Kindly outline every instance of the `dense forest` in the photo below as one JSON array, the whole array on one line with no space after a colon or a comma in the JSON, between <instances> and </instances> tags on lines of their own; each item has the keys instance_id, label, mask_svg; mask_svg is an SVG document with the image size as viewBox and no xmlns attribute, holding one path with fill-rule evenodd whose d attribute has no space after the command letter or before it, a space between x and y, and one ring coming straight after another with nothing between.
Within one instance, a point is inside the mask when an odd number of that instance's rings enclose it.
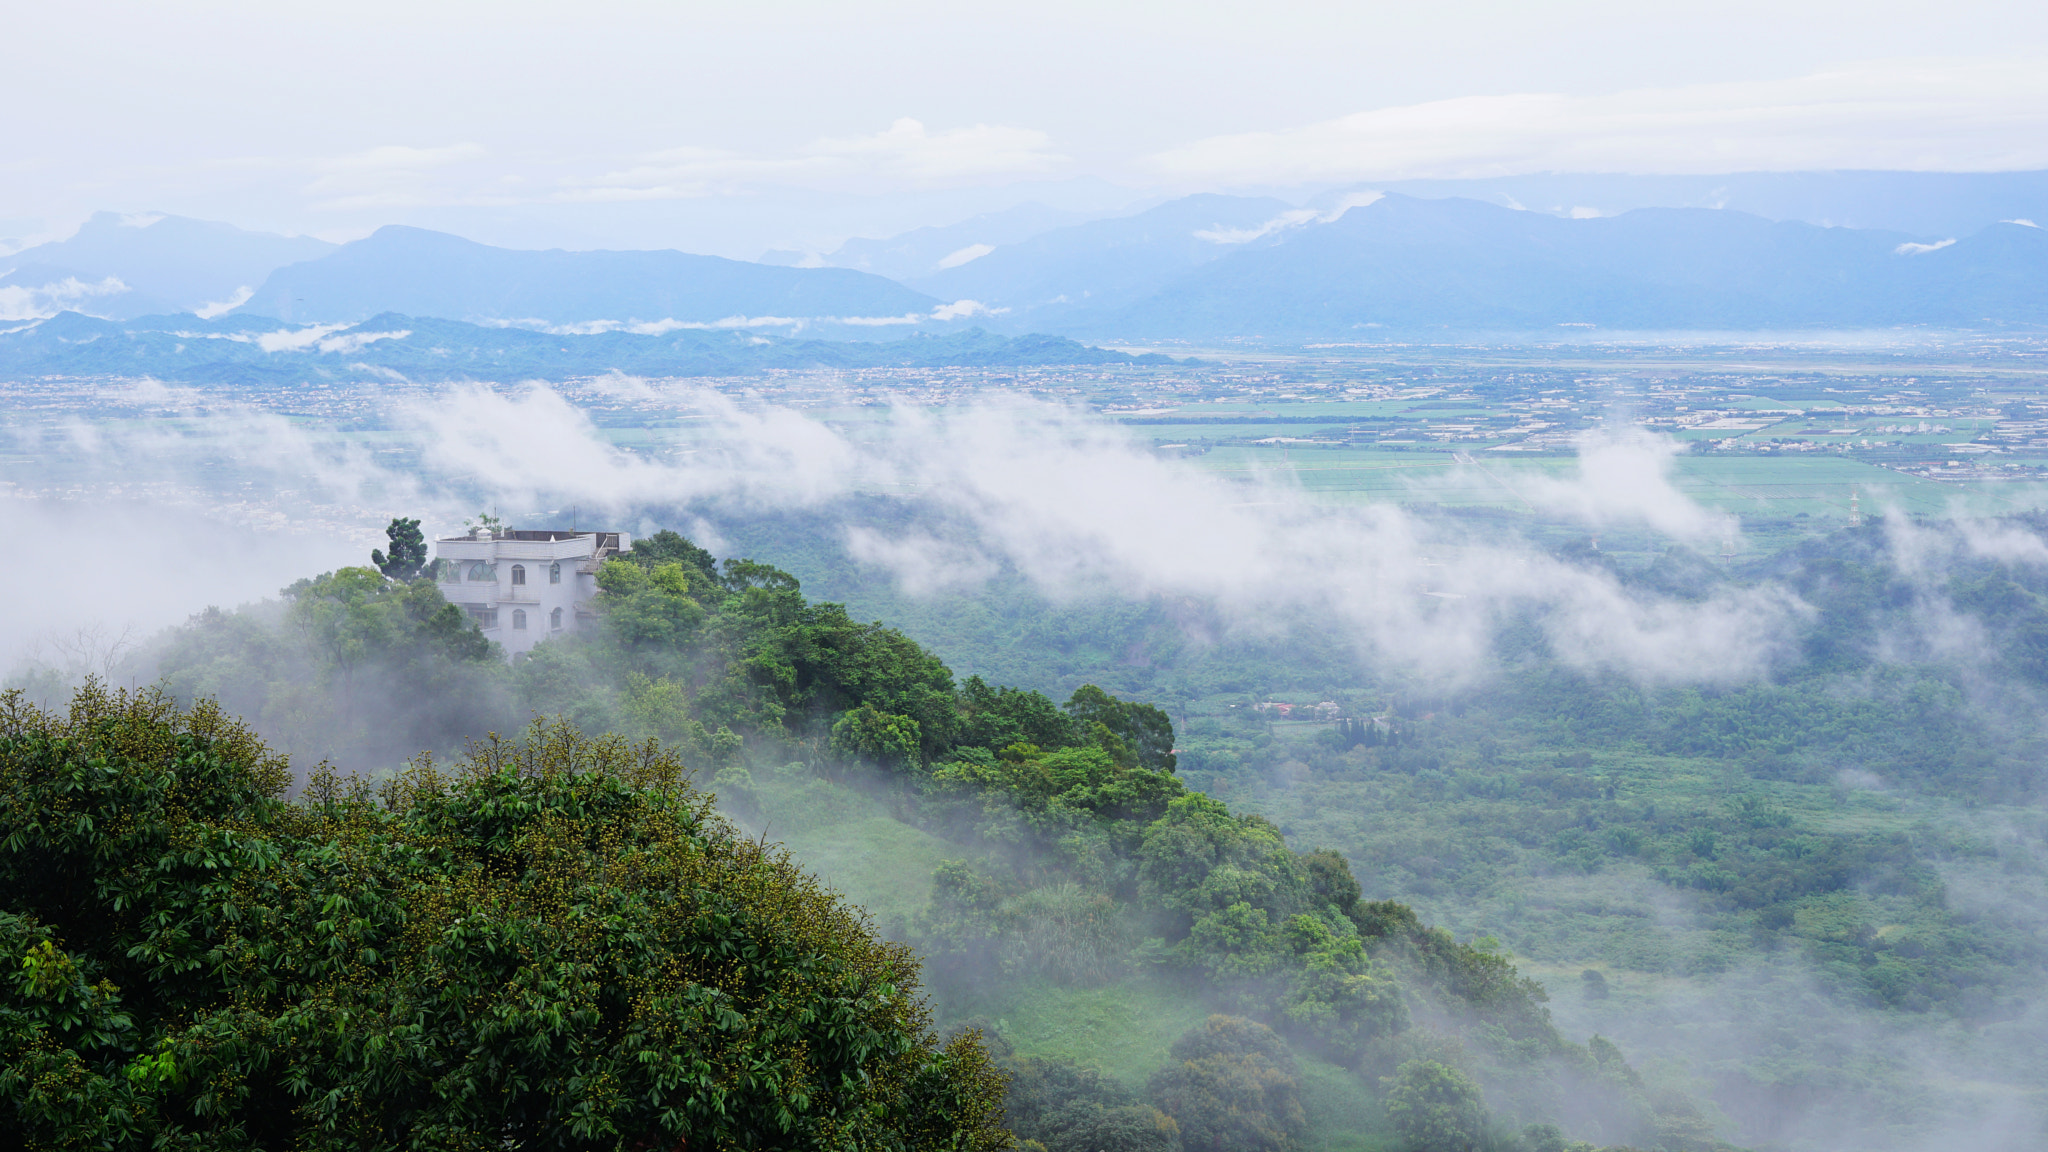
<instances>
[{"instance_id":1,"label":"dense forest","mask_svg":"<svg viewBox=\"0 0 2048 1152\"><path fill-rule=\"evenodd\" d=\"M1742 684L1650 683L1568 668L1545 651L1538 619L1501 619L1485 676L1438 683L1383 672L1310 617L1240 632L1214 604L1100 594L1050 598L1012 573L954 595L910 597L861 568L817 515L719 526L727 545L789 564L723 560L675 533L656 533L601 571L596 626L509 665L432 584L361 567L298 581L277 602L196 616L125 670L187 707L214 700L304 768L325 759L368 780L394 781L421 750L460 757L468 738L523 729L532 716L673 750L742 835L783 843L917 954L937 1036L976 1031L1009 1086L1008 1126L1047 1147L1548 1147L1571 1138L1640 1147L1912 1145L1984 1109L1975 1085L2028 1077L2034 978L2048 954L2040 907L2041 694L2048 681L2048 546L2036 521L1873 523L1737 566L1671 547L1631 552L1560 536L1551 548L1645 596L1701 598L1730 583L1779 582L1810 609L1770 675ZM903 529L904 507L872 502L828 514ZM1465 1136L1425 1136L1424 1112Z\"/></svg>"},{"instance_id":2,"label":"dense forest","mask_svg":"<svg viewBox=\"0 0 2048 1152\"><path fill-rule=\"evenodd\" d=\"M315 870L283 897L242 893L232 860L210 885L170 878L132 898L116 882L9 904L19 939L89 990L99 978L144 998L174 970L224 972L233 952L351 951L369 966L379 1013L421 1012L420 936L349 943L379 917L334 921L334 853L367 852L393 874L392 907L428 900L446 917L451 893L481 882L522 911L519 980L556 980L567 909L641 897L607 891L595 876L644 872L614 859L648 837L710 842L777 888L815 891L701 805L680 764L757 843L864 827L885 861L921 867L919 906L877 911L884 933L916 949L936 1032L911 1008L891 1008L907 1077L971 1098L977 1083L912 1067L969 1067L983 1052L1008 1082L1003 1123L1021 1140L1050 1149L1559 1148L1599 1145L1718 1149L1711 1110L1673 1081L1647 1081L1607 1039L1570 1040L1552 1023L1543 987L1521 975L1490 936L1461 942L1396 901L1368 899L1341 852L1295 846L1276 825L1189 786L1172 719L1159 707L1082 684L1060 702L1038 691L964 679L902 633L805 597L793 575L757 561L724 560L667 531L600 569L597 625L508 666L430 581L350 568L295 583L275 605L198 616L150 653L164 695L112 700L90 688L62 719L15 698L7 751L10 855L24 869L52 850L171 861L185 839L274 826L279 854ZM49 1053L45 1078L9 1080L54 1125L85 1123L52 1083L109 1085L132 1140L246 1129L248 1096L227 1103L226 1090L276 1093L327 1140L378 1128L393 1147L462 1124L529 1124L580 1107L593 1118L567 1146L607 1146L648 1119L571 1100L586 1078L495 1067L492 1076L540 1077L518 1115L460 1110L441 1088L323 1081L306 1063L262 1070L185 1055L213 1027L246 1047L299 1012L336 1010L310 956L305 980L244 991L233 976L188 980L179 1000L140 1008L108 991L93 1010L124 1022L79 1031L30 977L17 983L7 1044ZM1160 1005L1147 1024L1180 1031L1116 1056L1037 1041L1024 1002L1042 995ZM174 908L185 961L136 972L127 941L81 936L79 917L106 899ZM639 1043L646 1002L582 1006L604 981L578 967L583 989L549 983L533 992L597 1014L606 1043ZM324 769L285 802L278 758L224 716L241 715L301 764L329 756L354 771L353 785ZM733 1146L774 1146L793 1120L718 1127L664 1113L659 1123ZM85 786L77 803L111 806L92 836L35 823L36 804ZM518 731L529 714L554 718L513 746L496 738L470 746L451 775L417 751L451 752L481 733ZM465 1040L423 1017L406 1041L419 1061ZM140 727L151 750L108 759L105 733ZM584 903L548 889L558 866L594 885ZM594 940L586 963L625 972L633 954ZM506 1044L549 1009L530 999L510 1010ZM791 1086L825 1124L853 1107ZM828 921L838 949L868 947L856 922ZM204 814L183 807L218 776L228 789ZM376 1102L376 1118L334 1112L336 1093ZM135 825L136 805L177 825L170 833ZM218 741L233 745L232 770L207 765ZM579 1049L574 1059L599 1068L617 1052ZM550 768L529 750L562 747ZM654 931L687 929L662 912ZM235 925L261 908L262 929Z\"/></svg>"}]
</instances>

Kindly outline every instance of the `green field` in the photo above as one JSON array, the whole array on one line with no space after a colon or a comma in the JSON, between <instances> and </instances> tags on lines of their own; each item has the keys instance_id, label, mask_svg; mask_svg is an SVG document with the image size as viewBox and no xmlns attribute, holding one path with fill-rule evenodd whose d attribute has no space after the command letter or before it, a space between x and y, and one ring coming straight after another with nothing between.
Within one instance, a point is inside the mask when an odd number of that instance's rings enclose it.
<instances>
[{"instance_id":1,"label":"green field","mask_svg":"<svg viewBox=\"0 0 2048 1152\"><path fill-rule=\"evenodd\" d=\"M1912 515L1999 514L2048 507L2048 482L1943 482L1910 475L1854 458L1819 453L1792 457L1680 456L1671 462L1672 487L1705 507L1743 517L1808 517L1835 524L1848 518L1853 493L1867 516L1892 508ZM1262 446L1221 447L1198 458L1195 466L1222 476L1284 486L1316 499L1339 503L1394 503L1456 507L1487 507L1531 513L1544 507L1544 486L1574 479L1578 473L1578 460L1569 456L1513 456L1440 451L1381 451Z\"/></svg>"}]
</instances>

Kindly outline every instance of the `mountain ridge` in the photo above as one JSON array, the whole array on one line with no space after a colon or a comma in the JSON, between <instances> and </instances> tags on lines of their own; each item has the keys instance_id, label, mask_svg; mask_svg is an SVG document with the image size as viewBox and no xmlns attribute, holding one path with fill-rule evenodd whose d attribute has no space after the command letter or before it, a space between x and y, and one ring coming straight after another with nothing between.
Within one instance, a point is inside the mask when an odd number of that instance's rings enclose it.
<instances>
[{"instance_id":1,"label":"mountain ridge","mask_svg":"<svg viewBox=\"0 0 2048 1152\"><path fill-rule=\"evenodd\" d=\"M386 312L354 325L285 326L273 319L241 313L207 321L191 315L157 316L121 323L69 312L0 330L0 374L18 377L149 377L169 383L235 386L337 381L566 379L618 372L657 377L745 375L773 369L979 367L1176 363L1161 354L1133 355L1044 334L1002 335L976 327L940 335L915 333L896 341L835 341L772 337L744 331L695 328L652 335L619 331L567 335Z\"/></svg>"},{"instance_id":2,"label":"mountain ridge","mask_svg":"<svg viewBox=\"0 0 2048 1152\"><path fill-rule=\"evenodd\" d=\"M945 303L880 276L848 269L778 267L668 250L620 251L518 250L492 247L446 233L390 224L319 259L278 268L237 311L302 323L359 322L384 311L468 321L533 321L551 325L671 321L703 324L743 317L758 326L793 326L799 321L871 328L886 320L911 325Z\"/></svg>"}]
</instances>

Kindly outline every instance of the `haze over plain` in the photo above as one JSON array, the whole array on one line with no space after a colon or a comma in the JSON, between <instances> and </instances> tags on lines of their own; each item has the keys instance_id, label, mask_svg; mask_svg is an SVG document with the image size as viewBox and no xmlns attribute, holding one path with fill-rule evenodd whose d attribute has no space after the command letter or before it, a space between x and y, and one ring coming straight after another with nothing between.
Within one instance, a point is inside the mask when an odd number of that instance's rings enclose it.
<instances>
[{"instance_id":1,"label":"haze over plain","mask_svg":"<svg viewBox=\"0 0 2048 1152\"><path fill-rule=\"evenodd\" d=\"M2048 1115L2048 831L2040 803L2048 676L2048 14L2020 4L1088 5L397 5L311 8L229 3L52 6L14 14L0 185L0 526L23 548L114 539L137 563L14 564L1 587L0 675L54 700L87 673L225 699L296 760L374 771L538 711L686 748L727 802L928 955L945 1024L985 1007L1026 1053L1098 1064L1135 1087L1224 985L1186 974L1294 960L1161 938L1127 885L1152 814L1118 827L1126 855L1068 871L1050 837L1004 873L997 826L923 819L928 768L1038 763L1008 738L891 761L842 740L841 720L909 720L892 698L796 694L736 713L697 674L726 657L691 632L707 606L845 601L852 634L1061 700L1088 683L1156 708L1181 783L1348 859L1367 898L1406 901L1492 962L1542 977L1560 1029L1515 1037L1612 1084L1558 1095L1455 1006L1366 1055L1297 1033L1314 1150L1383 1146L1382 1082L1415 1043L1481 1079L1501 1122L1563 1118L1573 1137L1726 1152L1721 1140L1803 1152L2038 1147ZM443 538L489 510L519 527L687 531L626 559L575 635L504 662L497 612L443 613L451 656L402 628L376 639L380 688L353 696L355 665L319 646L320 611L397 588L435 612L477 576L399 584L360 566L396 514ZM942 860L991 869L987 903L1030 931L944 919ZM1078 906L1120 920L1063 976L1041 931ZM1605 1131L1572 1106L1622 1084L1593 1034L1621 1040L1638 1115ZM979 705L946 683L917 703L932 734ZM987 927L997 952L947 951ZM1565 1148L1503 1129L1501 1148Z\"/></svg>"}]
</instances>

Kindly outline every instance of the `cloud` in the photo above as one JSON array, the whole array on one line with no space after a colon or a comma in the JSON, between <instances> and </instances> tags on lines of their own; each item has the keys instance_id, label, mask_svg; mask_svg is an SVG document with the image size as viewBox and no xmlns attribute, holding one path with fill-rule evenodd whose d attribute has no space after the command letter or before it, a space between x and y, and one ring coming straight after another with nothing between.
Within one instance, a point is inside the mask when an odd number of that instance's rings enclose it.
<instances>
[{"instance_id":1,"label":"cloud","mask_svg":"<svg viewBox=\"0 0 2048 1152\"><path fill-rule=\"evenodd\" d=\"M1917 255L1942 249L1953 245L1957 242L1953 237L1933 243L1923 243L1911 242L1901 243L1892 250L1895 255Z\"/></svg>"},{"instance_id":2,"label":"cloud","mask_svg":"<svg viewBox=\"0 0 2048 1152\"><path fill-rule=\"evenodd\" d=\"M1536 609L1560 658L1574 665L1617 669L1652 680L1716 680L1756 675L1773 660L1803 608L1777 587L1729 590L1698 604L1645 598L1599 570L1577 567L1509 538L1474 539L1389 506L1336 512L1277 485L1247 487L1143 450L1118 429L1062 408L1023 402L933 414L899 410L891 437L857 442L786 409L740 410L715 393L678 390L703 416L703 451L682 463L657 461L613 448L561 394L538 386L514 396L468 389L410 407L400 422L430 439L422 458L446 475L466 477L508 504L566 500L624 515L651 505L689 516L711 508L763 510L816 507L859 491L905 492L961 529L943 541L850 533L845 544L864 560L913 590L952 587L1007 566L1056 598L1098 593L1201 596L1251 627L1289 613L1313 612L1371 654L1414 672L1469 676L1485 665L1495 627L1506 615ZM1667 488L1655 499L1564 490L1637 483L1669 454L1629 445L1559 489L1552 504L1597 518L1628 515L1697 532L1714 521Z\"/></svg>"},{"instance_id":3,"label":"cloud","mask_svg":"<svg viewBox=\"0 0 2048 1152\"><path fill-rule=\"evenodd\" d=\"M0 285L0 321L43 319L67 310L83 310L83 306L92 299L123 294L131 289L116 276L108 276L96 282L85 282L74 276L38 286L16 285Z\"/></svg>"},{"instance_id":4,"label":"cloud","mask_svg":"<svg viewBox=\"0 0 2048 1152\"><path fill-rule=\"evenodd\" d=\"M331 323L299 329L280 329L273 332L250 335L232 334L225 337L232 340L252 340L266 353L303 350L318 344L331 333L337 332L349 326L345 323Z\"/></svg>"},{"instance_id":5,"label":"cloud","mask_svg":"<svg viewBox=\"0 0 2048 1152\"><path fill-rule=\"evenodd\" d=\"M1253 228L1216 228L1194 231L1195 238L1222 245L1232 245L1245 243L1312 223L1332 223L1352 208L1368 206L1383 198L1383 193L1373 191L1346 194L1334 205L1325 209L1298 209L1284 212Z\"/></svg>"},{"instance_id":6,"label":"cloud","mask_svg":"<svg viewBox=\"0 0 2048 1152\"><path fill-rule=\"evenodd\" d=\"M987 255L996 249L993 245L977 243L959 249L950 253L938 261L936 267L942 270L961 266Z\"/></svg>"},{"instance_id":7,"label":"cloud","mask_svg":"<svg viewBox=\"0 0 2048 1152\"><path fill-rule=\"evenodd\" d=\"M631 165L592 177L567 180L553 199L590 202L673 199L744 192L766 186L883 192L973 184L984 180L1044 175L1063 167L1069 159L1051 150L1050 136L1036 129L984 124L932 132L919 120L902 117L880 132L859 136L824 138L784 153L749 153L685 146L646 154Z\"/></svg>"},{"instance_id":8,"label":"cloud","mask_svg":"<svg viewBox=\"0 0 2048 1152\"><path fill-rule=\"evenodd\" d=\"M352 353L373 342L388 339L404 339L411 334L410 330L396 330L394 331L364 332L349 333L320 340L318 344L319 350L324 353Z\"/></svg>"},{"instance_id":9,"label":"cloud","mask_svg":"<svg viewBox=\"0 0 2048 1152\"><path fill-rule=\"evenodd\" d=\"M1121 428L1068 408L1028 401L891 414L888 436L852 436L791 408L738 403L708 389L619 377L596 387L607 398L659 396L690 415L695 451L656 455L618 448L564 392L540 384L510 391L468 385L403 398L381 414L384 425L419 447L402 469L359 442L216 406L174 423L73 426L75 450L89 459L120 460L124 483L165 475L196 486L205 461L231 457L256 491L285 494L261 509L231 493L224 514L252 523L316 521L357 536L398 508L448 526L477 506L554 507L572 503L625 524L825 508L860 493L902 493L948 529L891 535L848 528L841 544L878 574L917 592L962 587L1007 569L1050 596L1191 597L1210 603L1231 627L1258 632L1309 616L1390 670L1455 679L1484 675L1503 620L1533 618L1560 659L1575 667L1615 670L1650 681L1726 681L1761 675L1795 634L1804 606L1776 585L1726 589L1700 602L1668 600L1626 587L1607 570L1568 563L1507 533L1468 534L1453 521L1429 521L1390 504L1344 509L1316 503L1283 482L1231 480L1152 452ZM1549 508L1597 524L1625 516L1683 531L1708 531L1714 520L1657 479L1669 450L1626 443L1591 447L1592 463L1542 496Z\"/></svg>"},{"instance_id":10,"label":"cloud","mask_svg":"<svg viewBox=\"0 0 2048 1152\"><path fill-rule=\"evenodd\" d=\"M211 319L242 305L253 297L253 288L249 286L242 286L226 300L201 305L192 311L199 319Z\"/></svg>"},{"instance_id":11,"label":"cloud","mask_svg":"<svg viewBox=\"0 0 2048 1152\"><path fill-rule=\"evenodd\" d=\"M1216 136L1152 155L1141 164L1155 175L1180 183L1214 181L1277 184L1325 180L1481 177L1544 171L1682 173L1835 169L2006 170L2048 167L2048 70L2039 59L1870 61L1777 81L1749 81L1634 90L1591 96L1539 93L1475 96L1373 109L1284 130Z\"/></svg>"},{"instance_id":12,"label":"cloud","mask_svg":"<svg viewBox=\"0 0 2048 1152\"><path fill-rule=\"evenodd\" d=\"M302 191L315 198L310 207L330 211L461 203L500 203L508 201L503 195L478 195L473 180L462 180L444 170L476 164L488 155L486 148L473 142L434 147L387 145L311 162L315 177Z\"/></svg>"},{"instance_id":13,"label":"cloud","mask_svg":"<svg viewBox=\"0 0 2048 1152\"><path fill-rule=\"evenodd\" d=\"M1008 313L1008 308L992 308L973 300L961 300L935 307L931 312L881 316L758 316L736 315L709 321L683 321L672 318L650 321L608 319L556 324L534 318L483 321L487 326L516 328L561 335L587 335L618 331L642 335L659 335L678 330L726 331L783 328L798 330L818 326L888 327L907 326Z\"/></svg>"},{"instance_id":14,"label":"cloud","mask_svg":"<svg viewBox=\"0 0 2048 1152\"><path fill-rule=\"evenodd\" d=\"M963 299L937 307L930 315L930 319L937 321L945 321L973 317L978 315L989 316L1001 315L1011 311L1006 307L991 308L975 300Z\"/></svg>"},{"instance_id":15,"label":"cloud","mask_svg":"<svg viewBox=\"0 0 2048 1152\"><path fill-rule=\"evenodd\" d=\"M1671 482L1672 462L1685 446L1669 438L1627 425L1592 432L1579 438L1576 476L1563 480L1537 476L1520 483L1515 491L1537 508L1571 517L1596 529L1622 525L1640 525L1689 543L1721 539L1737 531L1734 517L1709 511L1678 490Z\"/></svg>"},{"instance_id":16,"label":"cloud","mask_svg":"<svg viewBox=\"0 0 2048 1152\"><path fill-rule=\"evenodd\" d=\"M931 132L918 120L900 117L887 130L867 136L821 140L815 147L817 155L857 159L921 183L946 181L969 177L1036 175L1051 171L1067 159L1050 151L1048 134L1034 129L977 124L972 127Z\"/></svg>"}]
</instances>

